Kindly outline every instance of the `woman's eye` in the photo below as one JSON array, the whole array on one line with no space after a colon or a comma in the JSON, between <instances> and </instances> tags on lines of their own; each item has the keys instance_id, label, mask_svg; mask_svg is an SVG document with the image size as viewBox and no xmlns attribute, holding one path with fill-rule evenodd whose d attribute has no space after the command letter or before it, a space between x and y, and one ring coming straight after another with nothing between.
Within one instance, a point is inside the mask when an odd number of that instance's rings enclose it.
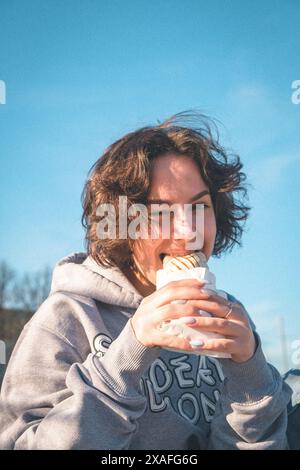
<instances>
[{"instance_id":1,"label":"woman's eye","mask_svg":"<svg viewBox=\"0 0 300 470\"><path fill-rule=\"evenodd\" d=\"M192 210L196 210L197 206L200 205L204 207L205 209L210 207L209 205L202 203L203 204L198 203L200 204L193 204L192 206Z\"/></svg>"},{"instance_id":2,"label":"woman's eye","mask_svg":"<svg viewBox=\"0 0 300 470\"><path fill-rule=\"evenodd\" d=\"M172 212L164 211L160 211L156 212L150 212L149 215L150 218L156 219L163 216L167 216L170 215L172 219L174 215L175 214L171 211ZM190 210L195 211L199 205L203 206L205 208L203 209L210 208L210 205L209 205L202 203L203 204L197 203L199 204L193 204L188 208L189 212Z\"/></svg>"}]
</instances>

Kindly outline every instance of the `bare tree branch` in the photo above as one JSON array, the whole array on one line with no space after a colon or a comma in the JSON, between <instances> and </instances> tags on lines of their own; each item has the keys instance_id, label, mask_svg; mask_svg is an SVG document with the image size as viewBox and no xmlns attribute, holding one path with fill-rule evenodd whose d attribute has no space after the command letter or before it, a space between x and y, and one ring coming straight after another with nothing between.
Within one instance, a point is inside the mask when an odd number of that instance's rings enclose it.
<instances>
[{"instance_id":1,"label":"bare tree branch","mask_svg":"<svg viewBox=\"0 0 300 470\"><path fill-rule=\"evenodd\" d=\"M22 278L15 283L13 290L13 300L15 305L24 310L29 311L35 311L47 297L49 293L50 289L51 277L51 269L47 266L39 271L30 274L26 273Z\"/></svg>"},{"instance_id":2,"label":"bare tree branch","mask_svg":"<svg viewBox=\"0 0 300 470\"><path fill-rule=\"evenodd\" d=\"M11 283L15 276L15 274L14 270L10 268L8 264L3 260L0 263L0 308L4 308L6 304L10 297L10 287Z\"/></svg>"}]
</instances>

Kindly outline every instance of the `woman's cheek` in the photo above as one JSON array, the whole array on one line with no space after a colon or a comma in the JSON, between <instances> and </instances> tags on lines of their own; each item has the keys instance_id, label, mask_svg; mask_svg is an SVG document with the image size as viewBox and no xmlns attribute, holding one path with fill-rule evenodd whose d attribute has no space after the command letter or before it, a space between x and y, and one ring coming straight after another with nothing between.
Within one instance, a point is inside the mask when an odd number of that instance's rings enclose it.
<instances>
[{"instance_id":1,"label":"woman's cheek","mask_svg":"<svg viewBox=\"0 0 300 470\"><path fill-rule=\"evenodd\" d=\"M213 212L207 219L205 222L204 231L204 243L205 253L208 258L211 254L212 254L215 242L216 234L217 233L216 220Z\"/></svg>"}]
</instances>

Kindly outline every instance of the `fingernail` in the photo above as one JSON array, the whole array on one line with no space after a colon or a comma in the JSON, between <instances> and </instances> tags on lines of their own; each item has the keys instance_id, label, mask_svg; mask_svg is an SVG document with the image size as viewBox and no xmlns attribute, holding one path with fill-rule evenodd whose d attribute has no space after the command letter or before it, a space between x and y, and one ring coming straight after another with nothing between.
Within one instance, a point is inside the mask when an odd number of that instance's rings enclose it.
<instances>
[{"instance_id":1,"label":"fingernail","mask_svg":"<svg viewBox=\"0 0 300 470\"><path fill-rule=\"evenodd\" d=\"M201 293L210 295L214 293L215 292L211 290L206 288L204 288L200 289L200 291Z\"/></svg>"},{"instance_id":2,"label":"fingernail","mask_svg":"<svg viewBox=\"0 0 300 470\"><path fill-rule=\"evenodd\" d=\"M201 340L194 339L190 341L190 344L192 348L197 348L203 346L204 342Z\"/></svg>"},{"instance_id":3,"label":"fingernail","mask_svg":"<svg viewBox=\"0 0 300 470\"><path fill-rule=\"evenodd\" d=\"M179 322L185 324L192 324L196 323L196 319L194 317L190 317L186 316L187 317L182 317L178 319Z\"/></svg>"},{"instance_id":4,"label":"fingernail","mask_svg":"<svg viewBox=\"0 0 300 470\"><path fill-rule=\"evenodd\" d=\"M202 317L211 317L212 315L208 312L206 312L202 310L198 310L199 315Z\"/></svg>"}]
</instances>

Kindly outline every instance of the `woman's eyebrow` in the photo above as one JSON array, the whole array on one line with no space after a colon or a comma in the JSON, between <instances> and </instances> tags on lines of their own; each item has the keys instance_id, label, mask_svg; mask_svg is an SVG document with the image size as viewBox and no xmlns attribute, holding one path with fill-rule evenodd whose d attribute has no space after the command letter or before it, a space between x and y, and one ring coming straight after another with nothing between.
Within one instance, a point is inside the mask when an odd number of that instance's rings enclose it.
<instances>
[{"instance_id":1,"label":"woman's eyebrow","mask_svg":"<svg viewBox=\"0 0 300 470\"><path fill-rule=\"evenodd\" d=\"M158 199L150 198L152 199L148 199L146 203L149 204L161 204L166 203L171 205L174 202L166 200ZM194 201L199 199L205 195L211 193L207 190L204 190L192 197L188 203L194 202Z\"/></svg>"},{"instance_id":2,"label":"woman's eyebrow","mask_svg":"<svg viewBox=\"0 0 300 470\"><path fill-rule=\"evenodd\" d=\"M192 197L190 201L188 202L192 202L196 200L201 198L202 197L207 194L209 194L211 193L207 190L205 190L201 192Z\"/></svg>"}]
</instances>

